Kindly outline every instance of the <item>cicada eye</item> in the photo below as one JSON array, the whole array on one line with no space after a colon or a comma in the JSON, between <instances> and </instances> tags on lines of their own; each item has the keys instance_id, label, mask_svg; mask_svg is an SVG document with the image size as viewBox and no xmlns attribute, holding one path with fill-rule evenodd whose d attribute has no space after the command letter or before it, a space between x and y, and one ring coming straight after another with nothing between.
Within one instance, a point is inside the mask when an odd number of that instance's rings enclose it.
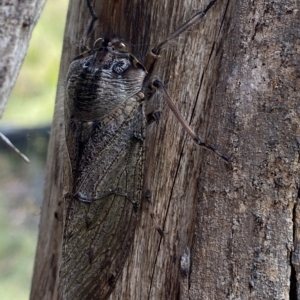
<instances>
[{"instance_id":1,"label":"cicada eye","mask_svg":"<svg viewBox=\"0 0 300 300\"><path fill-rule=\"evenodd\" d=\"M126 45L124 43L120 42L119 45L119 49L121 50L125 50L126 49Z\"/></svg>"},{"instance_id":2,"label":"cicada eye","mask_svg":"<svg viewBox=\"0 0 300 300\"><path fill-rule=\"evenodd\" d=\"M122 42L118 41L114 43L114 46L116 50L125 53L123 52L128 52L128 48L126 44Z\"/></svg>"}]
</instances>

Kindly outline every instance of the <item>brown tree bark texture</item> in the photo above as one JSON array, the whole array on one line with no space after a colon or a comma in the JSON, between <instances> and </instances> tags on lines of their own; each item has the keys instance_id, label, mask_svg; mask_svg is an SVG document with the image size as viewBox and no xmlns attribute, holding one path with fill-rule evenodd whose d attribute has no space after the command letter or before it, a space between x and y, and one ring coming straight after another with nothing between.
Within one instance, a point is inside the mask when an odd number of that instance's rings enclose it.
<instances>
[{"instance_id":1,"label":"brown tree bark texture","mask_svg":"<svg viewBox=\"0 0 300 300\"><path fill-rule=\"evenodd\" d=\"M15 83L24 58L26 54L31 36L32 31L39 17L46 0L26 0L22 1L14 0L0 0L0 58L1 56L0 65L0 119L2 116L11 91Z\"/></svg>"},{"instance_id":2,"label":"brown tree bark texture","mask_svg":"<svg viewBox=\"0 0 300 300\"><path fill-rule=\"evenodd\" d=\"M171 96L184 116L203 139L215 145L232 158L232 169L215 155L199 148L186 134L168 109L164 109L159 126L148 133L148 143L154 143L152 187L154 209L158 222L167 233L163 239L154 230L147 203L142 206L142 218L124 270L110 299L279 299L298 298L299 258L299 209L297 205L299 186L298 170L300 133L299 126L300 104L297 97L299 82L299 1L244 1L218 1L200 24L196 25L163 53L155 73L166 83ZM61 251L62 227L60 203L63 196L62 173L64 143L63 130L63 84L70 61L78 52L76 45L82 36L89 17L85 1L73 0L70 5L66 30L55 118L49 148L47 177L33 281L31 299L57 299L58 275ZM121 0L117 1L98 1L94 4L100 23L93 38L114 35L120 36L132 43L134 52L138 58L145 57L146 51L165 38L198 10L206 7L208 1L184 0L172 1ZM191 270L186 278L180 273L180 259L188 245L191 250Z\"/></svg>"}]
</instances>

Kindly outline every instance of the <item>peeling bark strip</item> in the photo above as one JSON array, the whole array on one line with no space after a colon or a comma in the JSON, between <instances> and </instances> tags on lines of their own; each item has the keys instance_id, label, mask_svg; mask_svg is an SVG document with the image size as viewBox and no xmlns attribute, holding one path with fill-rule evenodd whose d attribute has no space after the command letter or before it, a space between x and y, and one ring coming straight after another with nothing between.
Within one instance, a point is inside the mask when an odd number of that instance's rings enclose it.
<instances>
[{"instance_id":1,"label":"peeling bark strip","mask_svg":"<svg viewBox=\"0 0 300 300\"><path fill-rule=\"evenodd\" d=\"M214 147L202 141L184 119L168 94L162 83L158 79L153 79L152 72L162 50L182 33L203 18L217 0L213 0L204 10L197 13L164 41L150 51L145 60L145 66L132 54L129 44L118 38L98 38L91 50L84 44L81 48L88 49L73 60L68 71L65 90L65 130L68 155L66 170L70 181L66 186L64 227L62 258L60 274L59 299L85 300L106 300L112 292L123 268L133 244L135 231L140 217L142 195L147 195L148 201L151 202L151 170L145 175L144 166L146 125L157 119L158 111L145 109L145 101L151 101L156 95L156 90L163 97L182 126L197 144L211 151L228 163L229 158ZM87 36L93 31L97 17L88 0L87 2L93 16L87 31ZM82 40L87 42L88 36ZM157 229L162 235L162 229Z\"/></svg>"}]
</instances>

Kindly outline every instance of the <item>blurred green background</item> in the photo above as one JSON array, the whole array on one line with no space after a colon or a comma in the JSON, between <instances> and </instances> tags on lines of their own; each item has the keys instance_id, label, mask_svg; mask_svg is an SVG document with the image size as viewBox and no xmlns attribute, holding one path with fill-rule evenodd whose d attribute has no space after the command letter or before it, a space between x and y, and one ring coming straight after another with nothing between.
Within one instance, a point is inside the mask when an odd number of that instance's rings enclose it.
<instances>
[{"instance_id":1,"label":"blurred green background","mask_svg":"<svg viewBox=\"0 0 300 300\"><path fill-rule=\"evenodd\" d=\"M43 193L45 161L50 129L54 108L56 89L68 0L49 0L46 5L31 38L29 49L17 81L0 124L0 131L6 135L19 149L29 157L32 163L26 164L0 141L0 179L1 183L0 194L0 235L1 239L0 248L0 300L24 300L29 298L31 280L38 234L38 224Z\"/></svg>"}]
</instances>

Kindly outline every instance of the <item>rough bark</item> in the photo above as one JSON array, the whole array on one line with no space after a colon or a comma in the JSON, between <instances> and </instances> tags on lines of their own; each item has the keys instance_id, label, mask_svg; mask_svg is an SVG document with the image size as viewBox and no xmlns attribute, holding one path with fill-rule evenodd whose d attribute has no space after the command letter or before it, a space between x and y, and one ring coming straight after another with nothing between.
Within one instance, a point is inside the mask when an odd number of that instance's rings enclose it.
<instances>
[{"instance_id":1,"label":"rough bark","mask_svg":"<svg viewBox=\"0 0 300 300\"><path fill-rule=\"evenodd\" d=\"M0 58L1 56L0 65L0 119L2 116L11 91L15 83L24 58L26 54L31 36L32 31L40 15L42 9L46 1L44 0L28 0L24 1L14 0L1 0L0 3Z\"/></svg>"},{"instance_id":2,"label":"rough bark","mask_svg":"<svg viewBox=\"0 0 300 300\"><path fill-rule=\"evenodd\" d=\"M237 1L232 9L233 1L226 12L232 11L227 39L223 44L221 65L216 97L216 115L224 115L222 122L223 133L229 140L229 147L233 160L234 169L232 173L218 172L211 165L203 164L199 189L199 201L196 231L192 246L193 268L190 279L192 299L211 299L212 295L217 299L289 299L297 299L297 292L299 272L299 243L297 239L299 216L297 202L299 183L299 127L300 103L297 96L299 85L299 1L254 1ZM230 109L223 110L221 103L226 103ZM213 129L212 134L218 133Z\"/></svg>"},{"instance_id":3,"label":"rough bark","mask_svg":"<svg viewBox=\"0 0 300 300\"><path fill-rule=\"evenodd\" d=\"M168 109L164 109L159 126L149 133L148 141L155 144L152 187L154 209L158 222L167 233L163 239L154 231L147 204L143 205L142 219L136 233L131 252L122 275L110 299L277 299L300 298L298 286L299 270L299 209L297 205L299 185L298 173L299 151L299 102L296 97L299 83L299 1L218 1L202 22L186 33L163 54L156 72L166 83L170 94L185 117L201 137L232 157L232 169L216 156L196 146L186 134ZM63 83L70 61L79 51L75 46L82 36L89 17L85 1L72 1L69 9L56 110L49 149L47 180L41 218L40 232L32 288L31 299L56 299L62 232L59 204L63 196L62 173L64 141L63 136ZM114 34L132 42L135 55L141 59L151 47L161 41L198 10L208 4L204 1L165 1L122 0L96 3L95 8L100 21L94 37ZM188 245L191 250L191 266L186 275L180 271L180 260Z\"/></svg>"}]
</instances>

